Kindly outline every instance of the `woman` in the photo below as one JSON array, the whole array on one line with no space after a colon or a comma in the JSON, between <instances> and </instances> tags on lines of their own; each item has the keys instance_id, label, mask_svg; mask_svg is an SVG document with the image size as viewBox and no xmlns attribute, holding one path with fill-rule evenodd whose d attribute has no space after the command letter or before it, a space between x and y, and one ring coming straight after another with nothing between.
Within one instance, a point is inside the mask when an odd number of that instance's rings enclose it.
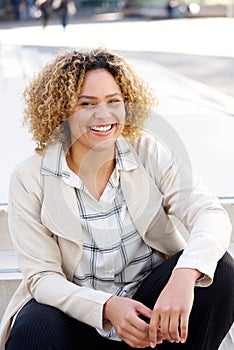
<instances>
[{"instance_id":1,"label":"woman","mask_svg":"<svg viewBox=\"0 0 234 350\"><path fill-rule=\"evenodd\" d=\"M214 195L204 188L199 180L191 175L190 168L180 159L157 137L145 132L143 128L156 104L154 93L122 57L105 49L99 48L94 50L80 51L70 51L60 54L35 77L24 92L26 105L24 121L37 144L36 154L16 167L12 175L9 199L9 227L23 276L23 280L8 306L2 322L1 333L1 349L34 349L82 349L86 346L105 349L155 348L162 349L217 349L233 323L233 290L234 262L226 251L230 241L231 227L227 214ZM173 224L172 216L183 223L190 235L187 242Z\"/></svg>"}]
</instances>

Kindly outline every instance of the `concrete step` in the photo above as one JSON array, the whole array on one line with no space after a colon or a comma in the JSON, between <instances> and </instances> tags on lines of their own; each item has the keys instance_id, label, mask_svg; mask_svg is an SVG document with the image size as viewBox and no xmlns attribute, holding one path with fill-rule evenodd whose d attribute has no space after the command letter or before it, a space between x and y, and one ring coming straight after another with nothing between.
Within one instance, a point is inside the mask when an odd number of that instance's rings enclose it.
<instances>
[{"instance_id":1,"label":"concrete step","mask_svg":"<svg viewBox=\"0 0 234 350\"><path fill-rule=\"evenodd\" d=\"M22 275L18 267L14 251L11 249L7 249L9 250L0 250L0 293L1 297L0 302L0 321L2 317L5 309L10 300L11 297L15 291L19 284L22 279Z\"/></svg>"}]
</instances>

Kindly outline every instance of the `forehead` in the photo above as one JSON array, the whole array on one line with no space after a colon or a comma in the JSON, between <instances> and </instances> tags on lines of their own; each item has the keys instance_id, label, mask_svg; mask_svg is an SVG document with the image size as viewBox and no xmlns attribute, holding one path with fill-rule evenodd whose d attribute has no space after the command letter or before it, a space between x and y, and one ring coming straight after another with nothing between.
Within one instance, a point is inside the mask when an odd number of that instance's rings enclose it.
<instances>
[{"instance_id":1,"label":"forehead","mask_svg":"<svg viewBox=\"0 0 234 350\"><path fill-rule=\"evenodd\" d=\"M108 90L110 89L117 92L120 92L120 88L118 84L113 76L108 70L102 68L100 69L89 70L85 75L83 83L81 89L81 94L85 91L93 92L99 90Z\"/></svg>"}]
</instances>

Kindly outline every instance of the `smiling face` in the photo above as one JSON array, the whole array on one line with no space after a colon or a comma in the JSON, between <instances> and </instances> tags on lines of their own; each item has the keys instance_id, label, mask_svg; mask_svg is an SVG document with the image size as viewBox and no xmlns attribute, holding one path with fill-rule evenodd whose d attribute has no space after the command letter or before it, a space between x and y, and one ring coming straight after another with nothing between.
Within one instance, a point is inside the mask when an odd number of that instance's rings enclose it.
<instances>
[{"instance_id":1,"label":"smiling face","mask_svg":"<svg viewBox=\"0 0 234 350\"><path fill-rule=\"evenodd\" d=\"M106 69L95 69L87 72L79 95L77 104L72 115L68 121L71 132L72 142L73 146L78 146L80 151L87 152L91 149L97 150L104 149L108 147L113 147L114 143L121 133L124 127L125 115L125 110L123 97L119 86L112 75Z\"/></svg>"}]
</instances>

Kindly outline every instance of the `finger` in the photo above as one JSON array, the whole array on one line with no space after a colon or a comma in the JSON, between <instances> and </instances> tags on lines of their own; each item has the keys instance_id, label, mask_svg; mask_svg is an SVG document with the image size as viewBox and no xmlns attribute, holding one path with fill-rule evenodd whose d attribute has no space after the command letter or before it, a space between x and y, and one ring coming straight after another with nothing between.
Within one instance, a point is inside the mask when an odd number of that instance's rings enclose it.
<instances>
[{"instance_id":1,"label":"finger","mask_svg":"<svg viewBox=\"0 0 234 350\"><path fill-rule=\"evenodd\" d=\"M189 317L188 315L185 315L181 316L179 329L180 333L180 339L181 343L184 343L186 341L188 334L188 329Z\"/></svg>"},{"instance_id":2,"label":"finger","mask_svg":"<svg viewBox=\"0 0 234 350\"><path fill-rule=\"evenodd\" d=\"M139 303L139 306L138 304L136 309L137 315L141 315L144 317L142 318L150 319L152 316L152 310L144 305Z\"/></svg>"},{"instance_id":3,"label":"finger","mask_svg":"<svg viewBox=\"0 0 234 350\"><path fill-rule=\"evenodd\" d=\"M141 317L137 317L137 318L132 319L130 334L136 339L134 339L135 347L139 347L139 344L142 348L144 344L144 348L145 347L150 345L149 334L149 322L147 318L147 321L143 320Z\"/></svg>"},{"instance_id":4,"label":"finger","mask_svg":"<svg viewBox=\"0 0 234 350\"><path fill-rule=\"evenodd\" d=\"M150 322L149 330L149 334L150 344L151 348L154 348L156 346L157 342L158 328L160 325L160 316L159 314L154 312Z\"/></svg>"},{"instance_id":5,"label":"finger","mask_svg":"<svg viewBox=\"0 0 234 350\"><path fill-rule=\"evenodd\" d=\"M140 333L142 338L144 337L149 339L149 323L144 320L143 320L140 318L138 318L138 321L133 324L132 322L132 326L134 326L134 329L135 333L139 334L140 336Z\"/></svg>"},{"instance_id":6,"label":"finger","mask_svg":"<svg viewBox=\"0 0 234 350\"><path fill-rule=\"evenodd\" d=\"M166 339L171 342L173 342L173 338L172 338L169 330L170 322L170 317L169 312L167 315L167 313L162 316L164 317L161 317L160 323L161 329L160 327L161 331L161 332Z\"/></svg>"},{"instance_id":7,"label":"finger","mask_svg":"<svg viewBox=\"0 0 234 350\"><path fill-rule=\"evenodd\" d=\"M180 340L179 325L180 327L180 318L179 314L175 314L171 315L169 323L169 331L170 337L172 341L179 342Z\"/></svg>"},{"instance_id":8,"label":"finger","mask_svg":"<svg viewBox=\"0 0 234 350\"><path fill-rule=\"evenodd\" d=\"M124 332L124 334L121 338L132 347L135 348L143 348L148 347L150 346L149 335L149 325L147 324L145 324L147 328L147 332L140 331L138 330L133 326L131 326L128 330L128 332Z\"/></svg>"},{"instance_id":9,"label":"finger","mask_svg":"<svg viewBox=\"0 0 234 350\"><path fill-rule=\"evenodd\" d=\"M157 344L161 344L165 338L163 336L160 331L160 328L158 328L157 337Z\"/></svg>"}]
</instances>

